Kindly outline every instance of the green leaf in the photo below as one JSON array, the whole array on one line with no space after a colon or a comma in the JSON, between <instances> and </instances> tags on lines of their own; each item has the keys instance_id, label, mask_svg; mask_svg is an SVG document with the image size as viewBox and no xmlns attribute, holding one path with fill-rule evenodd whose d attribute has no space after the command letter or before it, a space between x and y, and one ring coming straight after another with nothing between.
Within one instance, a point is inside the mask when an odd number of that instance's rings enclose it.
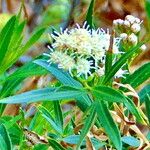
<instances>
[{"instance_id":1,"label":"green leaf","mask_svg":"<svg viewBox=\"0 0 150 150\"><path fill-rule=\"evenodd\" d=\"M13 74L9 75L6 79L6 81L13 80L15 80L19 78L25 78L36 75L46 75L48 73L47 70L43 69L41 66L34 64L36 63L30 62L28 63L27 63L23 66L16 70Z\"/></svg>"},{"instance_id":2,"label":"green leaf","mask_svg":"<svg viewBox=\"0 0 150 150\"><path fill-rule=\"evenodd\" d=\"M121 138L122 142L131 146L135 147L139 147L140 145L140 141L134 137L132 136L125 136Z\"/></svg>"},{"instance_id":3,"label":"green leaf","mask_svg":"<svg viewBox=\"0 0 150 150\"><path fill-rule=\"evenodd\" d=\"M75 87L82 87L82 85L77 81L72 78L69 73L64 71L65 70L60 69L55 65L51 64L50 66L48 62L45 61L47 60L38 59L40 60L36 60L33 62L41 66L47 70L53 75L60 81L65 85L67 85Z\"/></svg>"},{"instance_id":4,"label":"green leaf","mask_svg":"<svg viewBox=\"0 0 150 150\"><path fill-rule=\"evenodd\" d=\"M62 135L63 131L60 125L57 125L57 124L54 119L49 112L45 107L40 106L39 109L39 110L44 118L48 121L53 128L58 134Z\"/></svg>"},{"instance_id":5,"label":"green leaf","mask_svg":"<svg viewBox=\"0 0 150 150\"><path fill-rule=\"evenodd\" d=\"M12 117L8 116L4 116L0 118L0 124L3 124L8 132L9 136L10 136L11 142L14 146L15 145L19 144L20 140L20 137L22 132L17 123L16 122L20 120L22 117L22 115L17 115L19 116Z\"/></svg>"},{"instance_id":6,"label":"green leaf","mask_svg":"<svg viewBox=\"0 0 150 150\"><path fill-rule=\"evenodd\" d=\"M110 69L111 71L112 63L112 53L111 53L108 51L107 51L105 63L105 74L109 73Z\"/></svg>"},{"instance_id":7,"label":"green leaf","mask_svg":"<svg viewBox=\"0 0 150 150\"><path fill-rule=\"evenodd\" d=\"M127 61L127 60L131 58L134 53L138 52L139 48L145 43L143 42L138 44L136 44L138 45L130 49L124 54L123 54L119 60L112 66L110 70L106 75L104 80L103 83L106 84L112 79L110 78L114 78L113 77L117 72Z\"/></svg>"},{"instance_id":8,"label":"green leaf","mask_svg":"<svg viewBox=\"0 0 150 150\"><path fill-rule=\"evenodd\" d=\"M59 143L52 139L49 139L48 141L51 147L55 150L64 150L66 149L62 147Z\"/></svg>"},{"instance_id":9,"label":"green leaf","mask_svg":"<svg viewBox=\"0 0 150 150\"><path fill-rule=\"evenodd\" d=\"M94 4L95 0L91 0L87 13L86 18L87 23L90 27L92 30L93 26L93 14Z\"/></svg>"},{"instance_id":10,"label":"green leaf","mask_svg":"<svg viewBox=\"0 0 150 150\"><path fill-rule=\"evenodd\" d=\"M147 93L147 98L145 99L146 113L149 123L150 125L150 95L148 94Z\"/></svg>"},{"instance_id":11,"label":"green leaf","mask_svg":"<svg viewBox=\"0 0 150 150\"><path fill-rule=\"evenodd\" d=\"M63 117L61 107L59 101L55 101L54 103L53 101L54 107L55 117L56 123L59 127L60 125L60 127L63 131Z\"/></svg>"},{"instance_id":12,"label":"green leaf","mask_svg":"<svg viewBox=\"0 0 150 150\"><path fill-rule=\"evenodd\" d=\"M138 87L140 85L145 81L150 78L150 63L147 63L145 64L134 72L134 73L128 76L123 83L128 84L129 84L134 88Z\"/></svg>"},{"instance_id":13,"label":"green leaf","mask_svg":"<svg viewBox=\"0 0 150 150\"><path fill-rule=\"evenodd\" d=\"M96 115L95 104L93 104L90 109L89 112L89 116L86 118L84 126L81 132L79 141L76 148L78 150L84 139L87 134L92 126L95 120Z\"/></svg>"},{"instance_id":14,"label":"green leaf","mask_svg":"<svg viewBox=\"0 0 150 150\"><path fill-rule=\"evenodd\" d=\"M148 85L146 85L138 94L140 98L140 102L142 103L147 99L147 95L150 95L150 84Z\"/></svg>"},{"instance_id":15,"label":"green leaf","mask_svg":"<svg viewBox=\"0 0 150 150\"><path fill-rule=\"evenodd\" d=\"M104 102L104 101L101 100L100 102L99 98L97 101L96 99L96 107L97 115L102 125L105 130L105 131L112 142L116 148L118 150L122 150L122 145L120 133L117 126L116 125L106 105Z\"/></svg>"},{"instance_id":16,"label":"green leaf","mask_svg":"<svg viewBox=\"0 0 150 150\"><path fill-rule=\"evenodd\" d=\"M144 87L139 93L140 100L141 102L145 102L146 109L146 113L150 124L150 85L148 85Z\"/></svg>"},{"instance_id":17,"label":"green leaf","mask_svg":"<svg viewBox=\"0 0 150 150\"><path fill-rule=\"evenodd\" d=\"M124 103L127 108L136 118L139 123L144 123L145 125L145 122L142 117L140 113L140 112L137 107L134 103L130 98L129 99L128 97Z\"/></svg>"},{"instance_id":18,"label":"green leaf","mask_svg":"<svg viewBox=\"0 0 150 150\"><path fill-rule=\"evenodd\" d=\"M64 71L65 70L60 69L55 65L51 65L53 64L49 65L48 61L47 63L46 60L38 59L40 60L36 60L33 62L41 66L45 69L47 70L53 75L63 84L67 86L69 86L67 85L79 88L84 87L80 84L82 83L80 83L71 77L69 73ZM82 111L85 111L91 104L91 100L88 95L81 95L76 98L77 100L77 104Z\"/></svg>"},{"instance_id":19,"label":"green leaf","mask_svg":"<svg viewBox=\"0 0 150 150\"><path fill-rule=\"evenodd\" d=\"M16 17L15 16L11 17L11 18L7 23L2 30L0 34L0 65L3 60L6 53L8 49L9 43L13 34L14 27L15 25Z\"/></svg>"},{"instance_id":20,"label":"green leaf","mask_svg":"<svg viewBox=\"0 0 150 150\"><path fill-rule=\"evenodd\" d=\"M8 131L7 131L5 126L2 124L0 126L0 150L12 150L12 146L10 138L8 134Z\"/></svg>"},{"instance_id":21,"label":"green leaf","mask_svg":"<svg viewBox=\"0 0 150 150\"><path fill-rule=\"evenodd\" d=\"M7 77L3 85L3 87L0 93L0 97L2 98L10 95L14 89L15 88L19 85L18 84L22 83L20 82L22 81L26 78L34 75L44 75L48 72L47 71L38 65L34 64L33 62L30 62L26 64L18 69L12 74Z\"/></svg>"},{"instance_id":22,"label":"green leaf","mask_svg":"<svg viewBox=\"0 0 150 150\"><path fill-rule=\"evenodd\" d=\"M3 150L7 150L7 145L2 136L0 134L0 149Z\"/></svg>"},{"instance_id":23,"label":"green leaf","mask_svg":"<svg viewBox=\"0 0 150 150\"><path fill-rule=\"evenodd\" d=\"M33 150L48 150L48 145L44 144L38 144L34 146Z\"/></svg>"},{"instance_id":24,"label":"green leaf","mask_svg":"<svg viewBox=\"0 0 150 150\"><path fill-rule=\"evenodd\" d=\"M98 87L94 87L92 90L92 92L96 99L98 99L111 102L119 102L121 103L125 101L125 97L119 92L110 87L104 86L96 86Z\"/></svg>"},{"instance_id":25,"label":"green leaf","mask_svg":"<svg viewBox=\"0 0 150 150\"><path fill-rule=\"evenodd\" d=\"M70 144L78 144L78 143L80 139L80 135L70 135L70 136L63 138L63 141ZM96 149L97 150L103 147L105 144L106 143L102 142L95 138L91 138L91 141L94 146ZM81 145L85 146L86 144L86 142L84 138L83 141Z\"/></svg>"},{"instance_id":26,"label":"green leaf","mask_svg":"<svg viewBox=\"0 0 150 150\"><path fill-rule=\"evenodd\" d=\"M30 48L34 43L38 41L38 40L44 32L45 32L46 28L42 28L38 29L35 33L33 33L28 41L24 46L21 51L23 52Z\"/></svg>"},{"instance_id":27,"label":"green leaf","mask_svg":"<svg viewBox=\"0 0 150 150\"><path fill-rule=\"evenodd\" d=\"M19 20L17 20L15 26L11 41L10 42L9 47L9 51L13 51L15 47L16 48L20 46L18 45L22 44L20 42L22 42L22 40L19 42L17 41L21 40L19 39L23 37L22 36L23 30L26 24L26 21L23 21L23 22L19 24Z\"/></svg>"},{"instance_id":28,"label":"green leaf","mask_svg":"<svg viewBox=\"0 0 150 150\"><path fill-rule=\"evenodd\" d=\"M78 96L84 95L86 93L82 90L74 89L72 88L62 91L59 90L59 88L42 88L44 89L40 89L27 92L17 95L8 97L1 100L0 99L0 103L10 104L23 103L29 103L43 101L55 101L65 99L73 99L77 97Z\"/></svg>"}]
</instances>

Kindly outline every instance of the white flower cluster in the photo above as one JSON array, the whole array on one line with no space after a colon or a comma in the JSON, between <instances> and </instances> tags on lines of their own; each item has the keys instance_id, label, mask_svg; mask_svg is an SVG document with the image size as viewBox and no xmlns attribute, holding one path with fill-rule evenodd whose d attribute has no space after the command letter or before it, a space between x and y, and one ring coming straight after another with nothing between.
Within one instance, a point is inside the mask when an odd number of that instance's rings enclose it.
<instances>
[{"instance_id":1,"label":"white flower cluster","mask_svg":"<svg viewBox=\"0 0 150 150\"><path fill-rule=\"evenodd\" d=\"M56 31L51 35L54 40L54 43L52 44L52 48L49 47L50 51L51 50L50 54L45 54L50 57L48 61L49 63L53 63L58 64L58 67L68 71L72 75L83 76L86 78L93 73L97 73L100 76L104 75L105 69L105 62L106 52L108 51L110 44L110 39L112 38L108 31L107 32L102 29L89 29L89 27L86 22L82 27L77 24L76 27L77 28L67 29L63 31L62 32L62 28L60 33L56 32ZM119 43L121 39L122 38L113 38L113 42L112 47L114 55L120 54L119 49ZM121 73L120 75L119 73L118 77L122 77Z\"/></svg>"},{"instance_id":2,"label":"white flower cluster","mask_svg":"<svg viewBox=\"0 0 150 150\"><path fill-rule=\"evenodd\" d=\"M116 29L117 27L117 32L119 29L120 34L120 38L121 37L123 42L126 44L126 43L136 46L138 42L138 37L140 30L141 32L141 27L142 21L138 18L131 15L127 15L125 18L125 20L119 19L113 21L113 24ZM144 45L142 45L140 49L144 51L145 49L146 51L146 46Z\"/></svg>"}]
</instances>

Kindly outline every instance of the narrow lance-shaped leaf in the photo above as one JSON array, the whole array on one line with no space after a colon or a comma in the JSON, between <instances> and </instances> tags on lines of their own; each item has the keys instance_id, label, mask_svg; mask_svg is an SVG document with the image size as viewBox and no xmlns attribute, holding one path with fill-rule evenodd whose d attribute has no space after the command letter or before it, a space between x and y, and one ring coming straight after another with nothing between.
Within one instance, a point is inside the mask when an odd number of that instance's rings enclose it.
<instances>
[{"instance_id":1,"label":"narrow lance-shaped leaf","mask_svg":"<svg viewBox=\"0 0 150 150\"><path fill-rule=\"evenodd\" d=\"M26 52L31 46L37 42L46 29L47 28L40 28L40 29L36 31L36 32L32 34L30 38L24 46L19 47L19 49L17 51L17 55L15 55L15 57L10 61L9 66L16 62L18 58Z\"/></svg>"},{"instance_id":2,"label":"narrow lance-shaped leaf","mask_svg":"<svg viewBox=\"0 0 150 150\"><path fill-rule=\"evenodd\" d=\"M69 86L67 85L79 88L83 87L82 84L77 81L71 77L69 73L64 71L63 70L58 68L57 66L52 64L50 66L48 62L45 61L47 60L38 59L40 60L36 60L33 62L41 66L47 70L53 75L63 84ZM77 104L82 111L86 110L88 106L89 107L91 104L91 100L88 95L83 95L85 96L79 96L75 99L77 99Z\"/></svg>"},{"instance_id":3,"label":"narrow lance-shaped leaf","mask_svg":"<svg viewBox=\"0 0 150 150\"><path fill-rule=\"evenodd\" d=\"M105 131L112 142L116 148L118 150L122 150L122 145L120 133L117 126L116 125L106 105L103 100L101 100L97 99L96 102L96 107L97 115L102 125L105 130Z\"/></svg>"},{"instance_id":4,"label":"narrow lance-shaped leaf","mask_svg":"<svg viewBox=\"0 0 150 150\"><path fill-rule=\"evenodd\" d=\"M138 94L140 98L140 102L143 103L147 97L147 94L150 95L150 84L146 86L138 93Z\"/></svg>"},{"instance_id":5,"label":"narrow lance-shaped leaf","mask_svg":"<svg viewBox=\"0 0 150 150\"><path fill-rule=\"evenodd\" d=\"M127 98L125 102L124 103L128 110L136 117L137 121L137 122L141 123L146 124L142 117L142 114L141 116L140 112L134 103L131 99Z\"/></svg>"},{"instance_id":6,"label":"narrow lance-shaped leaf","mask_svg":"<svg viewBox=\"0 0 150 150\"><path fill-rule=\"evenodd\" d=\"M13 48L17 47L18 45L17 44L20 39L22 34L23 34L23 30L26 24L26 21L24 21L19 24L20 23L16 21L18 24L16 24L14 30L12 38L10 42L9 49L9 51L15 50ZM21 41L20 44L22 41L21 39Z\"/></svg>"},{"instance_id":7,"label":"narrow lance-shaped leaf","mask_svg":"<svg viewBox=\"0 0 150 150\"><path fill-rule=\"evenodd\" d=\"M40 66L33 63L34 62L30 62L26 64L17 70L12 74L7 77L3 85L3 87L0 93L0 97L2 98L10 95L14 89L15 88L19 85L17 84L20 84L22 80L23 81L26 77L29 77L35 75L43 75L47 73L47 71Z\"/></svg>"},{"instance_id":8,"label":"narrow lance-shaped leaf","mask_svg":"<svg viewBox=\"0 0 150 150\"><path fill-rule=\"evenodd\" d=\"M49 139L48 141L50 146L54 149L57 150L64 150L66 149L62 147L59 143L52 139Z\"/></svg>"},{"instance_id":9,"label":"narrow lance-shaped leaf","mask_svg":"<svg viewBox=\"0 0 150 150\"><path fill-rule=\"evenodd\" d=\"M65 143L72 144L78 144L78 143L80 139L80 135L71 135L69 136L68 136L62 139ZM107 143L102 142L97 139L93 137L89 139L91 140L91 141L96 150L99 150L100 148L105 147L103 146ZM85 146L86 142L86 139L83 139L82 146Z\"/></svg>"},{"instance_id":10,"label":"narrow lance-shaped leaf","mask_svg":"<svg viewBox=\"0 0 150 150\"><path fill-rule=\"evenodd\" d=\"M50 66L48 62L45 61L47 60L38 59L40 60L36 60L33 62L41 66L47 70L53 75L60 81L65 85L67 85L77 87L82 87L82 85L77 81L72 78L68 72L63 71L63 70L58 68L57 66L52 64Z\"/></svg>"},{"instance_id":11,"label":"narrow lance-shaped leaf","mask_svg":"<svg viewBox=\"0 0 150 150\"><path fill-rule=\"evenodd\" d=\"M125 136L121 138L122 142L123 142L131 146L135 147L139 147L140 145L140 141L134 137L132 136Z\"/></svg>"},{"instance_id":12,"label":"narrow lance-shaped leaf","mask_svg":"<svg viewBox=\"0 0 150 150\"><path fill-rule=\"evenodd\" d=\"M148 85L144 87L138 94L140 98L141 103L145 102L146 109L146 113L150 124L150 85Z\"/></svg>"},{"instance_id":13,"label":"narrow lance-shaped leaf","mask_svg":"<svg viewBox=\"0 0 150 150\"><path fill-rule=\"evenodd\" d=\"M75 89L71 88L67 88L67 90L62 91L57 88L42 88L44 89L40 89L27 92L17 95L8 97L0 100L0 103L6 103L4 104L9 103L9 104L22 103L27 103L43 101L55 101L65 99L70 99L68 100L74 99L79 96L84 95L87 93L82 90Z\"/></svg>"},{"instance_id":14,"label":"narrow lance-shaped leaf","mask_svg":"<svg viewBox=\"0 0 150 150\"><path fill-rule=\"evenodd\" d=\"M138 87L140 85L145 81L150 78L150 63L147 63L145 64L134 72L134 73L128 76L125 80L126 81L122 81L124 82L122 83L129 84L134 88Z\"/></svg>"},{"instance_id":15,"label":"narrow lance-shaped leaf","mask_svg":"<svg viewBox=\"0 0 150 150\"><path fill-rule=\"evenodd\" d=\"M53 101L54 106L55 118L55 120L58 126L59 125L63 131L63 117L61 108L60 103L59 101L55 101L54 103Z\"/></svg>"},{"instance_id":16,"label":"narrow lance-shaped leaf","mask_svg":"<svg viewBox=\"0 0 150 150\"><path fill-rule=\"evenodd\" d=\"M147 98L145 99L146 113L150 124L150 95L148 94L147 93Z\"/></svg>"},{"instance_id":17,"label":"narrow lance-shaped leaf","mask_svg":"<svg viewBox=\"0 0 150 150\"><path fill-rule=\"evenodd\" d=\"M63 131L61 127L56 123L54 119L46 108L41 106L40 108L39 106L39 111L40 111L42 115L49 123L58 134L62 135Z\"/></svg>"},{"instance_id":18,"label":"narrow lance-shaped leaf","mask_svg":"<svg viewBox=\"0 0 150 150\"><path fill-rule=\"evenodd\" d=\"M11 39L13 32L15 24L16 18L14 15L7 23L2 30L0 34L0 65L3 60L6 53L8 49L9 43Z\"/></svg>"},{"instance_id":19,"label":"narrow lance-shaped leaf","mask_svg":"<svg viewBox=\"0 0 150 150\"><path fill-rule=\"evenodd\" d=\"M95 104L92 104L91 109L90 107L89 115L85 121L85 123L80 135L80 138L76 148L78 150L83 141L85 137L89 131L95 120L96 115Z\"/></svg>"},{"instance_id":20,"label":"narrow lance-shaped leaf","mask_svg":"<svg viewBox=\"0 0 150 150\"><path fill-rule=\"evenodd\" d=\"M92 30L93 27L93 14L94 4L95 0L91 0L88 10L86 17L87 24L89 25Z\"/></svg>"},{"instance_id":21,"label":"narrow lance-shaped leaf","mask_svg":"<svg viewBox=\"0 0 150 150\"><path fill-rule=\"evenodd\" d=\"M119 102L121 103L125 101L125 99L124 95L123 95L119 92L118 91L113 89L113 88L105 86L98 86L94 88L93 87L92 92L95 98L99 99L100 98L105 101L114 102Z\"/></svg>"},{"instance_id":22,"label":"narrow lance-shaped leaf","mask_svg":"<svg viewBox=\"0 0 150 150\"><path fill-rule=\"evenodd\" d=\"M10 137L6 128L2 123L0 126L0 149L3 150L12 150L12 145Z\"/></svg>"},{"instance_id":23,"label":"narrow lance-shaped leaf","mask_svg":"<svg viewBox=\"0 0 150 150\"><path fill-rule=\"evenodd\" d=\"M40 28L42 29L38 29L36 32L31 35L31 37L24 46L21 51L23 52L29 48L36 42L37 42L37 41L45 31L47 29L45 28Z\"/></svg>"}]
</instances>

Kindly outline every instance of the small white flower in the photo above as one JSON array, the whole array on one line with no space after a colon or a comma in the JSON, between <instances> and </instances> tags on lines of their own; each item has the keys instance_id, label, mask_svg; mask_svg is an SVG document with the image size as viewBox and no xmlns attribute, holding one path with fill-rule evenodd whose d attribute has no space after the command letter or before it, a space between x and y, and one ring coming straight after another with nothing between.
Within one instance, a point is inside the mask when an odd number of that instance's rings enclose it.
<instances>
[{"instance_id":1,"label":"small white flower","mask_svg":"<svg viewBox=\"0 0 150 150\"><path fill-rule=\"evenodd\" d=\"M127 20L132 24L135 22L136 18L135 17L131 15L128 15L124 18Z\"/></svg>"},{"instance_id":2,"label":"small white flower","mask_svg":"<svg viewBox=\"0 0 150 150\"><path fill-rule=\"evenodd\" d=\"M50 60L49 58L48 62L57 64L60 63L61 59L64 54L63 52L59 51L53 51L49 54Z\"/></svg>"},{"instance_id":3,"label":"small white flower","mask_svg":"<svg viewBox=\"0 0 150 150\"><path fill-rule=\"evenodd\" d=\"M72 73L71 72L75 67L75 62L73 58L71 56L67 55L63 55L63 57L59 64L58 63L58 67L64 69L64 70L68 70L71 75Z\"/></svg>"},{"instance_id":4,"label":"small white flower","mask_svg":"<svg viewBox=\"0 0 150 150\"><path fill-rule=\"evenodd\" d=\"M125 22L121 19L117 19L119 25L123 25L124 23Z\"/></svg>"},{"instance_id":5,"label":"small white flower","mask_svg":"<svg viewBox=\"0 0 150 150\"><path fill-rule=\"evenodd\" d=\"M135 18L135 23L141 24L142 21L138 18Z\"/></svg>"},{"instance_id":6,"label":"small white flower","mask_svg":"<svg viewBox=\"0 0 150 150\"><path fill-rule=\"evenodd\" d=\"M128 74L128 71L127 70L119 69L117 73L116 73L114 77L117 78L125 78L125 76L123 75Z\"/></svg>"},{"instance_id":7,"label":"small white flower","mask_svg":"<svg viewBox=\"0 0 150 150\"><path fill-rule=\"evenodd\" d=\"M76 52L82 55L90 55L91 53L91 48L92 50L91 46L90 41L91 43L91 34L89 30L84 27L86 25L84 24L85 25L81 28L77 23L77 28L73 29L70 30L70 32L69 37L72 42L70 46L72 49L76 50Z\"/></svg>"},{"instance_id":8,"label":"small white flower","mask_svg":"<svg viewBox=\"0 0 150 150\"><path fill-rule=\"evenodd\" d=\"M97 29L96 31L94 30L92 30L92 36L91 41L92 49L92 53L93 57L97 60L101 60L105 55L105 52L109 49L110 41L110 35L108 31L106 33L105 31L101 29Z\"/></svg>"},{"instance_id":9,"label":"small white flower","mask_svg":"<svg viewBox=\"0 0 150 150\"><path fill-rule=\"evenodd\" d=\"M141 29L140 25L138 23L134 23L131 27L131 30L135 33L139 32Z\"/></svg>"},{"instance_id":10,"label":"small white flower","mask_svg":"<svg viewBox=\"0 0 150 150\"><path fill-rule=\"evenodd\" d=\"M59 33L55 31L53 32L56 34L51 34L52 37L55 41L52 45L53 48L63 49L65 47L69 47L70 46L72 42L69 38L68 29L67 29L63 32L61 28L61 33Z\"/></svg>"},{"instance_id":11,"label":"small white flower","mask_svg":"<svg viewBox=\"0 0 150 150\"><path fill-rule=\"evenodd\" d=\"M146 45L144 43L140 48L140 50L145 51L146 49Z\"/></svg>"},{"instance_id":12,"label":"small white flower","mask_svg":"<svg viewBox=\"0 0 150 150\"><path fill-rule=\"evenodd\" d=\"M113 21L113 24L116 28L119 24L120 26L124 24L124 21L121 19L117 19Z\"/></svg>"},{"instance_id":13,"label":"small white flower","mask_svg":"<svg viewBox=\"0 0 150 150\"><path fill-rule=\"evenodd\" d=\"M93 64L92 61L89 61L85 59L81 58L77 60L77 62L76 67L78 76L81 76L82 74L86 76L84 77L87 78L88 74L91 74L90 69L93 67L91 65Z\"/></svg>"},{"instance_id":14,"label":"small white flower","mask_svg":"<svg viewBox=\"0 0 150 150\"><path fill-rule=\"evenodd\" d=\"M129 36L125 33L122 33L121 32L120 37L124 42L127 38Z\"/></svg>"},{"instance_id":15,"label":"small white flower","mask_svg":"<svg viewBox=\"0 0 150 150\"><path fill-rule=\"evenodd\" d=\"M138 40L137 36L133 33L132 34L128 36L128 41L132 43L133 45L137 45Z\"/></svg>"},{"instance_id":16,"label":"small white flower","mask_svg":"<svg viewBox=\"0 0 150 150\"><path fill-rule=\"evenodd\" d=\"M71 70L74 69L75 65L75 63L74 59L70 56L60 51L54 51L52 52L46 56L49 56L50 57L48 61L51 65L51 63L58 64L58 67L64 69L65 70L69 70L70 74L71 72Z\"/></svg>"},{"instance_id":17,"label":"small white flower","mask_svg":"<svg viewBox=\"0 0 150 150\"><path fill-rule=\"evenodd\" d=\"M130 27L130 22L127 20L124 21L124 26L126 27Z\"/></svg>"},{"instance_id":18,"label":"small white flower","mask_svg":"<svg viewBox=\"0 0 150 150\"><path fill-rule=\"evenodd\" d=\"M113 25L116 27L119 25L118 20L113 20Z\"/></svg>"}]
</instances>

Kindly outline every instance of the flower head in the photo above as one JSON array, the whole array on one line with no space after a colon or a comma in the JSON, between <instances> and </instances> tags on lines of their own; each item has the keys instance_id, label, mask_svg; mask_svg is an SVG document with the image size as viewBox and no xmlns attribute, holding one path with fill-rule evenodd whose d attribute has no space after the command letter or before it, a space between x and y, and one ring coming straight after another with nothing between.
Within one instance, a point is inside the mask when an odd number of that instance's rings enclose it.
<instances>
[{"instance_id":1,"label":"flower head","mask_svg":"<svg viewBox=\"0 0 150 150\"><path fill-rule=\"evenodd\" d=\"M76 67L78 76L82 75L83 73L87 79L88 74L91 74L90 70L91 70L93 62L92 64L92 61L89 61L85 59L81 58L82 59L78 59Z\"/></svg>"},{"instance_id":2,"label":"flower head","mask_svg":"<svg viewBox=\"0 0 150 150\"><path fill-rule=\"evenodd\" d=\"M62 28L60 33L59 33L55 31L53 35L52 33L52 38L54 39L54 43L52 44L52 48L50 48L51 52L47 55L50 57L48 61L50 63L54 63L58 65L58 67L63 69L69 71L71 75L82 76L86 78L94 72L95 72L100 76L104 75L105 61L106 54L110 46L110 42L111 38L113 38L113 50L114 55L116 55L120 53L119 48L120 38L111 37L108 30L104 31L105 30L98 28L96 31L95 29L89 30L89 26L85 22L83 26L78 25L77 23L75 28L73 28L64 30L63 32ZM101 66L102 64L103 68L99 66Z\"/></svg>"}]
</instances>

